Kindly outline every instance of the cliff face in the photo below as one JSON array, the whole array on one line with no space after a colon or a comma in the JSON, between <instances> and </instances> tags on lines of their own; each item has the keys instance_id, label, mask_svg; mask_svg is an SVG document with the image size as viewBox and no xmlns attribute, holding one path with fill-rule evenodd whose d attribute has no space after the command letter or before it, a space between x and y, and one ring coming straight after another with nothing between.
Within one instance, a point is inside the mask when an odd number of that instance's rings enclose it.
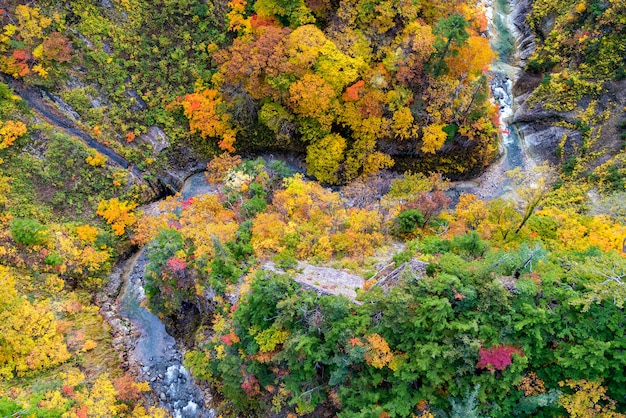
<instances>
[{"instance_id":1,"label":"cliff face","mask_svg":"<svg viewBox=\"0 0 626 418\"><path fill-rule=\"evenodd\" d=\"M555 36L555 32L563 29L558 24L560 15L554 11L539 19L533 9L534 0L513 0L509 23L515 37L518 48L515 63L519 68L513 92L515 98L512 122L516 124L528 152L537 161L547 161L552 164L560 164L572 159L585 160L582 171L589 171L611 159L620 152L623 143L620 124L624 118L624 108L626 104L626 80L620 80L618 76L590 78L589 74L580 76L587 85L595 84L592 93L586 91L583 95L572 90L567 107L558 102L563 92L556 80L574 83L568 76L568 71L574 74L585 57L578 57L578 61L548 65L538 70L532 66L542 59L541 47ZM583 158L593 154L594 158ZM534 30L530 24L534 20Z\"/></svg>"}]
</instances>

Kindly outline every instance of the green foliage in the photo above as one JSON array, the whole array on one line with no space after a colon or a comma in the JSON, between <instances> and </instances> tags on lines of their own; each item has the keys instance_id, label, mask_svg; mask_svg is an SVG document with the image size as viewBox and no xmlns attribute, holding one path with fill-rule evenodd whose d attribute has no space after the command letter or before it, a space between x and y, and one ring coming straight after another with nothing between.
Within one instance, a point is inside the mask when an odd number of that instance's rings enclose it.
<instances>
[{"instance_id":1,"label":"green foliage","mask_svg":"<svg viewBox=\"0 0 626 418\"><path fill-rule=\"evenodd\" d=\"M470 233L454 237L451 243L450 250L455 253L470 258L475 258L482 257L488 249L488 243L480 238L477 232L473 231Z\"/></svg>"},{"instance_id":2,"label":"green foliage","mask_svg":"<svg viewBox=\"0 0 626 418\"><path fill-rule=\"evenodd\" d=\"M412 235L417 229L422 227L424 223L424 217L420 211L416 209L410 209L412 210L407 210L399 214L394 221L393 225L391 229L393 234L399 237L404 237Z\"/></svg>"},{"instance_id":3,"label":"green foliage","mask_svg":"<svg viewBox=\"0 0 626 418\"><path fill-rule=\"evenodd\" d=\"M145 281L145 290L152 310L156 313L171 314L176 313L184 301L190 299L190 290L188 286L183 286L178 277L167 274L166 263L180 251L184 248L182 235L177 231L173 229L166 229L161 230L153 242L148 245L147 254L149 260L144 277Z\"/></svg>"},{"instance_id":4,"label":"green foliage","mask_svg":"<svg viewBox=\"0 0 626 418\"><path fill-rule=\"evenodd\" d=\"M25 219L14 219L11 226L11 233L13 238L17 243L30 246L35 245L40 245L44 243L48 240L47 230L45 226L35 219Z\"/></svg>"},{"instance_id":5,"label":"green foliage","mask_svg":"<svg viewBox=\"0 0 626 418\"><path fill-rule=\"evenodd\" d=\"M45 257L44 261L45 263L54 267L59 266L63 263L63 259L60 255L56 253L52 253Z\"/></svg>"},{"instance_id":6,"label":"green foliage","mask_svg":"<svg viewBox=\"0 0 626 418\"><path fill-rule=\"evenodd\" d=\"M480 386L481 385L477 385L472 392L468 391L465 395L463 399L458 399L450 398L451 409L449 416L451 418L477 418L481 417L478 408L479 404L477 399Z\"/></svg>"},{"instance_id":7,"label":"green foliage","mask_svg":"<svg viewBox=\"0 0 626 418\"><path fill-rule=\"evenodd\" d=\"M447 73L449 69L444 59L449 55L454 56L458 54L458 49L466 43L469 37L467 30L468 26L468 22L460 15L455 13L446 18L443 18L438 21L433 30L435 37L434 47L436 51L434 55L435 60L432 66L434 76L438 77Z\"/></svg>"}]
</instances>

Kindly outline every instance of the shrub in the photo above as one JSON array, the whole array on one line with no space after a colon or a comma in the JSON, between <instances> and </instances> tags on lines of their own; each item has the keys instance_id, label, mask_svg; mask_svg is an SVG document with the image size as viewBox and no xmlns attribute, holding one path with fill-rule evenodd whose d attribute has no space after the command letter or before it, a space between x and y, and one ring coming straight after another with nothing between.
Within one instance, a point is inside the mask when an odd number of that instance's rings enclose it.
<instances>
[{"instance_id":1,"label":"shrub","mask_svg":"<svg viewBox=\"0 0 626 418\"><path fill-rule=\"evenodd\" d=\"M47 240L47 232L45 226L41 224L35 219L15 219L12 224L11 231L12 237L17 243L25 245L39 245L45 243Z\"/></svg>"},{"instance_id":2,"label":"shrub","mask_svg":"<svg viewBox=\"0 0 626 418\"><path fill-rule=\"evenodd\" d=\"M44 262L48 265L55 267L60 265L63 264L63 259L59 254L53 253L44 258Z\"/></svg>"},{"instance_id":3,"label":"shrub","mask_svg":"<svg viewBox=\"0 0 626 418\"><path fill-rule=\"evenodd\" d=\"M482 240L476 232L474 230L470 233L454 237L451 244L451 248L454 253L475 258L482 257L487 250L488 246L487 242Z\"/></svg>"},{"instance_id":4,"label":"shrub","mask_svg":"<svg viewBox=\"0 0 626 418\"><path fill-rule=\"evenodd\" d=\"M394 221L392 228L392 232L395 236L404 237L411 235L415 232L418 227L422 227L424 223L424 216L420 211L415 209L410 209L412 210L407 210L399 214Z\"/></svg>"}]
</instances>

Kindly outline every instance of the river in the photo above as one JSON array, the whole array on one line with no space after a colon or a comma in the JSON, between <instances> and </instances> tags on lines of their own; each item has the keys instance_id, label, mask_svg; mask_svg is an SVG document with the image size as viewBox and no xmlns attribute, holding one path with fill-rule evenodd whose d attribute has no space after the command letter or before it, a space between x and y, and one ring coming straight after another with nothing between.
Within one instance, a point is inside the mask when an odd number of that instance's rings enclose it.
<instances>
[{"instance_id":1,"label":"river","mask_svg":"<svg viewBox=\"0 0 626 418\"><path fill-rule=\"evenodd\" d=\"M513 36L513 23L510 16L510 4L505 0L484 0L483 5L486 11L489 24L488 30L491 47L497 53L498 57L490 66L489 74L489 83L493 97L499 106L500 152L498 159L493 163L477 178L465 181L455 182L454 187L456 194L465 193L471 193L477 195L480 199L489 200L504 196L511 191L510 181L505 172L518 168L526 172L532 169L536 164L527 152L522 138L516 125L512 121L515 109L514 105L513 86L517 76L522 71L518 49Z\"/></svg>"},{"instance_id":2,"label":"river","mask_svg":"<svg viewBox=\"0 0 626 418\"><path fill-rule=\"evenodd\" d=\"M142 249L126 261L122 275L123 286L118 298L119 310L122 316L130 321L133 332L136 336L134 346L128 356L129 363L136 366L140 380L148 381L153 392L158 398L160 407L168 411L176 418L214 418L215 412L207 406L210 401L207 394L198 387L182 363L183 354L172 336L168 334L160 319L145 308L142 303L146 298L143 287L143 279L147 258ZM206 182L203 172L190 177L185 183L182 193L186 199L197 195L214 191Z\"/></svg>"}]
</instances>

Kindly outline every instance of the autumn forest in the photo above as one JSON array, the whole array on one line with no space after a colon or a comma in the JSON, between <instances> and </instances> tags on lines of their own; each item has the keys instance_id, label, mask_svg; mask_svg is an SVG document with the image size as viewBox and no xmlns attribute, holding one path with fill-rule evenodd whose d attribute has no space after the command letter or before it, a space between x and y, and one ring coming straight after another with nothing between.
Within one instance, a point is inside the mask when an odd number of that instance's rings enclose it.
<instances>
[{"instance_id":1,"label":"autumn forest","mask_svg":"<svg viewBox=\"0 0 626 418\"><path fill-rule=\"evenodd\" d=\"M444 417L626 417L626 1L620 0L409 0L0 0L0 417L283 417Z\"/></svg>"}]
</instances>

